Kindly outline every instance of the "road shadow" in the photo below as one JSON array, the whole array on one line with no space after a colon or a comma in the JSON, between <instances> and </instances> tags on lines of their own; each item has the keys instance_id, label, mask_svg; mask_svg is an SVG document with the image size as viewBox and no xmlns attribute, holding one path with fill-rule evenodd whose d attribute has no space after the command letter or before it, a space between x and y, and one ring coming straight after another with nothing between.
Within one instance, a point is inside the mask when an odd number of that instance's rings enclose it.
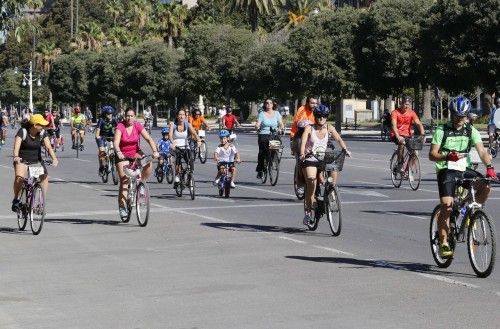
<instances>
[{"instance_id":1,"label":"road shadow","mask_svg":"<svg viewBox=\"0 0 500 329\"><path fill-rule=\"evenodd\" d=\"M10 234L17 235L30 234L31 236L31 230L30 232L29 224L27 224L27 226L25 230L23 231L19 230L16 226L16 228L12 227L0 227L0 233L3 234Z\"/></svg>"},{"instance_id":2,"label":"road shadow","mask_svg":"<svg viewBox=\"0 0 500 329\"><path fill-rule=\"evenodd\" d=\"M420 263L406 262L383 260L368 260L345 257L319 257L297 256L285 256L285 258L289 259L314 262L347 265L341 267L351 269L378 268L387 269L399 271L403 271L444 276L468 278L476 278L476 276L471 274L451 272L439 269L438 266Z\"/></svg>"},{"instance_id":3,"label":"road shadow","mask_svg":"<svg viewBox=\"0 0 500 329\"><path fill-rule=\"evenodd\" d=\"M118 219L114 220L97 219L93 219L71 218L57 218L53 219L47 218L46 217L45 222L55 223L59 223L80 224L87 225L91 224L104 225L115 226L119 224L127 224L122 222ZM118 217L118 212L117 215Z\"/></svg>"},{"instance_id":4,"label":"road shadow","mask_svg":"<svg viewBox=\"0 0 500 329\"><path fill-rule=\"evenodd\" d=\"M428 211L405 211L389 210L383 211L385 210L362 210L361 212L384 215L393 215L397 214L413 216L423 216L430 219L432 212Z\"/></svg>"},{"instance_id":5,"label":"road shadow","mask_svg":"<svg viewBox=\"0 0 500 329\"><path fill-rule=\"evenodd\" d=\"M312 232L305 228L289 227L276 226L270 225L249 224L239 223L220 223L206 222L200 224L200 225L218 229L231 231L250 232L259 232L278 233L282 233L296 235L305 235L326 236L331 237L331 234L322 233L318 232Z\"/></svg>"},{"instance_id":6,"label":"road shadow","mask_svg":"<svg viewBox=\"0 0 500 329\"><path fill-rule=\"evenodd\" d=\"M394 187L392 186L375 185L367 184L366 185L360 184L339 184L339 188L342 190L344 188L354 189L371 190L394 190Z\"/></svg>"}]
</instances>

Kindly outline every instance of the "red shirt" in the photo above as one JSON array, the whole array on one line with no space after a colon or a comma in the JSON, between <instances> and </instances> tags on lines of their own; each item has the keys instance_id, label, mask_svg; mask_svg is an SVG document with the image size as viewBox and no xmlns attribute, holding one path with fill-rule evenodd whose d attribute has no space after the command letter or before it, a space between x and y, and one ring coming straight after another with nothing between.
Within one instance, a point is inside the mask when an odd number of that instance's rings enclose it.
<instances>
[{"instance_id":1,"label":"red shirt","mask_svg":"<svg viewBox=\"0 0 500 329\"><path fill-rule=\"evenodd\" d=\"M55 129L54 118L52 114L50 113L48 113L48 114L44 116L45 120L47 120L49 122L47 126L48 129Z\"/></svg>"},{"instance_id":2,"label":"red shirt","mask_svg":"<svg viewBox=\"0 0 500 329\"><path fill-rule=\"evenodd\" d=\"M234 128L234 124L237 119L237 117L233 114L226 114L223 118L225 127L228 129L232 129Z\"/></svg>"},{"instance_id":3,"label":"red shirt","mask_svg":"<svg viewBox=\"0 0 500 329\"><path fill-rule=\"evenodd\" d=\"M399 135L403 137L412 137L412 125L418 118L415 112L411 110L409 110L404 113L399 109L395 109L391 114L391 118L392 120L396 119L396 127ZM390 136L393 137L395 134L393 130L391 130Z\"/></svg>"}]
</instances>

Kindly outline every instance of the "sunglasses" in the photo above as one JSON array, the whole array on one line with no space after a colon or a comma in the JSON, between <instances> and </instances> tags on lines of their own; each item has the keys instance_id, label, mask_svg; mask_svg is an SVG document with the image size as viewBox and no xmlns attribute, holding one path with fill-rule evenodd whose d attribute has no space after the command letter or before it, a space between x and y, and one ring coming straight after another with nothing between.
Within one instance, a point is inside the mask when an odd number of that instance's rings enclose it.
<instances>
[{"instance_id":1,"label":"sunglasses","mask_svg":"<svg viewBox=\"0 0 500 329\"><path fill-rule=\"evenodd\" d=\"M328 115L316 115L315 118L318 119L323 119L328 117Z\"/></svg>"}]
</instances>

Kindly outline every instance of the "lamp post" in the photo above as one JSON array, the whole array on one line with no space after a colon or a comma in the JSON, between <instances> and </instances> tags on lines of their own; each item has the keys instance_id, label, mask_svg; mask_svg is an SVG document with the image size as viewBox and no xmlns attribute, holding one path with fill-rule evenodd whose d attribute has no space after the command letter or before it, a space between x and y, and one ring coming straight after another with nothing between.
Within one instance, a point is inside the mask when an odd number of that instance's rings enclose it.
<instances>
[{"instance_id":1,"label":"lamp post","mask_svg":"<svg viewBox=\"0 0 500 329\"><path fill-rule=\"evenodd\" d=\"M41 82L40 77L33 77L33 64L31 60L29 64L29 69L27 73L23 73L23 80L22 85L24 86L28 85L29 87L29 108L32 113L33 110L33 83L35 79L38 87L42 86L41 85ZM15 71L16 75L17 74L19 70L16 66Z\"/></svg>"}]
</instances>

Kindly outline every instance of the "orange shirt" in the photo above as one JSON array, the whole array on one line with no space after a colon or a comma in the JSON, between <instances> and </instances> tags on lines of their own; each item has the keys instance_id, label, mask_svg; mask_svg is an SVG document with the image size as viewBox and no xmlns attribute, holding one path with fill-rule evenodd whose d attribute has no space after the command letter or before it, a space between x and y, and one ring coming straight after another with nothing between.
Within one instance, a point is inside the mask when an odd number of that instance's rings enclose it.
<instances>
[{"instance_id":1,"label":"orange shirt","mask_svg":"<svg viewBox=\"0 0 500 329\"><path fill-rule=\"evenodd\" d=\"M296 133L298 129L297 124L298 122L303 120L307 120L312 124L314 124L314 118L313 111L306 105L302 105L304 106L299 107L294 117L294 118L290 132L291 139L292 138L294 138L295 134Z\"/></svg>"},{"instance_id":2,"label":"orange shirt","mask_svg":"<svg viewBox=\"0 0 500 329\"><path fill-rule=\"evenodd\" d=\"M189 122L193 128L197 131L200 130L204 123L206 126L206 122L203 116L199 115L198 118L195 118L191 116L189 118Z\"/></svg>"},{"instance_id":3,"label":"orange shirt","mask_svg":"<svg viewBox=\"0 0 500 329\"><path fill-rule=\"evenodd\" d=\"M403 137L408 137L412 136L412 124L419 118L413 110L409 110L404 113L399 109L395 109L391 114L391 118L392 120L396 119L396 127L399 135ZM394 131L391 130L391 136L395 135Z\"/></svg>"}]
</instances>

